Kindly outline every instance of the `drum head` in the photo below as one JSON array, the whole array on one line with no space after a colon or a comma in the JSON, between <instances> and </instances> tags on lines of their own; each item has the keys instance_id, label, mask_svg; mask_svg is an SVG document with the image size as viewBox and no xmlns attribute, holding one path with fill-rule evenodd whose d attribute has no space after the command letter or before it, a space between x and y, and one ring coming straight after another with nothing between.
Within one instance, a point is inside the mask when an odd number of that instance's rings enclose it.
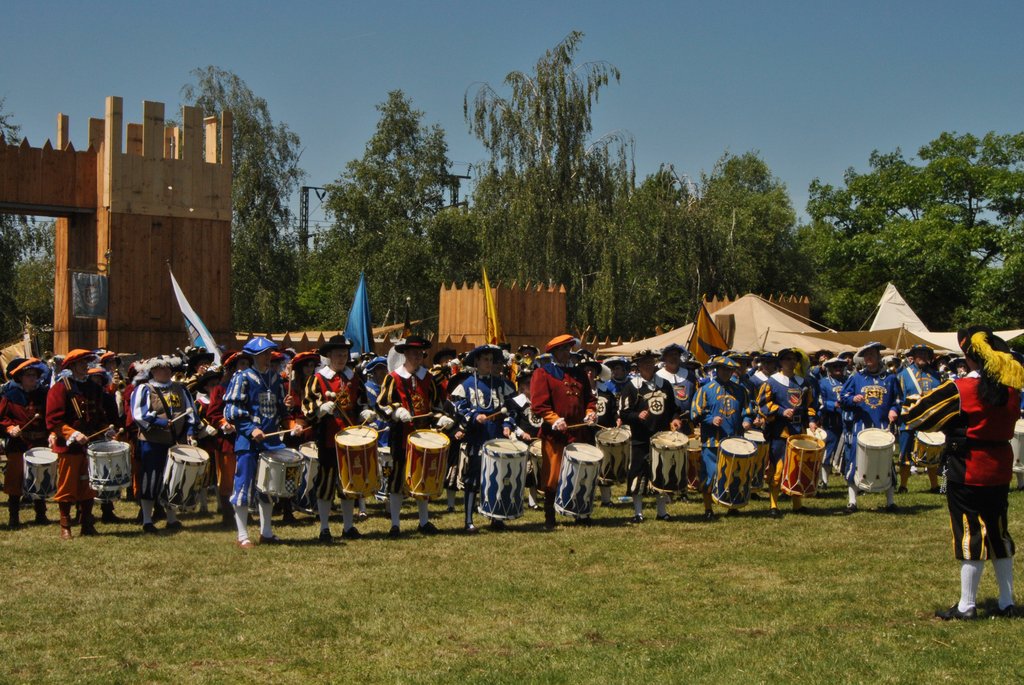
<instances>
[{"instance_id":1,"label":"drum head","mask_svg":"<svg viewBox=\"0 0 1024 685\"><path fill-rule=\"evenodd\" d=\"M297 451L289 448L284 448L275 450L262 452L262 457L274 461L287 465L300 464L303 460L302 454Z\"/></svg>"},{"instance_id":2,"label":"drum head","mask_svg":"<svg viewBox=\"0 0 1024 685\"><path fill-rule=\"evenodd\" d=\"M48 448L40 447L28 449L24 454L24 460L26 463L43 465L57 462L57 454Z\"/></svg>"},{"instance_id":3,"label":"drum head","mask_svg":"<svg viewBox=\"0 0 1024 685\"><path fill-rule=\"evenodd\" d=\"M87 447L87 454L92 455L100 455L126 453L130 451L128 444L116 441L97 441L90 443Z\"/></svg>"},{"instance_id":4,"label":"drum head","mask_svg":"<svg viewBox=\"0 0 1024 685\"><path fill-rule=\"evenodd\" d=\"M181 445L174 445L168 451L168 455L172 460L185 463L196 464L206 463L210 457L205 451L197 447Z\"/></svg>"},{"instance_id":5,"label":"drum head","mask_svg":"<svg viewBox=\"0 0 1024 685\"><path fill-rule=\"evenodd\" d=\"M1024 419L1016 421L1015 428L1015 434L1024 434Z\"/></svg>"},{"instance_id":6,"label":"drum head","mask_svg":"<svg viewBox=\"0 0 1024 685\"><path fill-rule=\"evenodd\" d=\"M729 438L721 441L721 448L723 452L733 455L740 456L749 456L757 453L757 446L752 442L743 438Z\"/></svg>"},{"instance_id":7,"label":"drum head","mask_svg":"<svg viewBox=\"0 0 1024 685\"><path fill-rule=\"evenodd\" d=\"M656 447L663 449L669 448L681 448L689 444L689 438L685 435L681 433L673 431L662 431L654 434L651 439L651 444Z\"/></svg>"},{"instance_id":8,"label":"drum head","mask_svg":"<svg viewBox=\"0 0 1024 685\"><path fill-rule=\"evenodd\" d=\"M608 428L598 431L595 436L596 442L600 444L607 444L614 445L630 441L631 434L629 430L621 427L615 428Z\"/></svg>"},{"instance_id":9,"label":"drum head","mask_svg":"<svg viewBox=\"0 0 1024 685\"><path fill-rule=\"evenodd\" d=\"M502 438L487 441L482 448L487 452L496 456L503 456L508 457L521 455L529 449L527 445L517 440Z\"/></svg>"},{"instance_id":10,"label":"drum head","mask_svg":"<svg viewBox=\"0 0 1024 685\"><path fill-rule=\"evenodd\" d=\"M755 445L764 443L765 441L764 435L758 431L745 431L743 438L755 444Z\"/></svg>"},{"instance_id":11,"label":"drum head","mask_svg":"<svg viewBox=\"0 0 1024 685\"><path fill-rule=\"evenodd\" d=\"M604 456L600 449L592 445L580 443L574 443L566 446L564 452L564 456L579 462L600 462Z\"/></svg>"},{"instance_id":12,"label":"drum head","mask_svg":"<svg viewBox=\"0 0 1024 685\"><path fill-rule=\"evenodd\" d=\"M702 449L700 438L695 436L688 439L687 444L687 450L696 450L698 451Z\"/></svg>"},{"instance_id":13,"label":"drum head","mask_svg":"<svg viewBox=\"0 0 1024 685\"><path fill-rule=\"evenodd\" d=\"M884 447L893 445L895 441L894 436L888 431L880 429L870 428L861 431L857 436L857 443L865 445L867 447Z\"/></svg>"},{"instance_id":14,"label":"drum head","mask_svg":"<svg viewBox=\"0 0 1024 685\"><path fill-rule=\"evenodd\" d=\"M418 430L409 435L407 442L418 448L423 449L439 449L449 446L450 441L444 434L437 431L429 430Z\"/></svg>"},{"instance_id":15,"label":"drum head","mask_svg":"<svg viewBox=\"0 0 1024 685\"><path fill-rule=\"evenodd\" d=\"M542 441L539 439L535 439L530 443L529 448L529 452L533 455L539 457L542 455Z\"/></svg>"},{"instance_id":16,"label":"drum head","mask_svg":"<svg viewBox=\"0 0 1024 685\"><path fill-rule=\"evenodd\" d=\"M378 439L378 432L370 426L352 426L344 429L337 434L335 440L338 445L353 447L365 446L366 445L376 443Z\"/></svg>"},{"instance_id":17,"label":"drum head","mask_svg":"<svg viewBox=\"0 0 1024 685\"><path fill-rule=\"evenodd\" d=\"M318 461L318 448L316 443L312 441L304 443L300 446L299 451L305 458Z\"/></svg>"},{"instance_id":18,"label":"drum head","mask_svg":"<svg viewBox=\"0 0 1024 685\"><path fill-rule=\"evenodd\" d=\"M921 432L919 431L916 436L919 442L932 446L937 446L944 445L946 441L945 434L941 432Z\"/></svg>"}]
</instances>

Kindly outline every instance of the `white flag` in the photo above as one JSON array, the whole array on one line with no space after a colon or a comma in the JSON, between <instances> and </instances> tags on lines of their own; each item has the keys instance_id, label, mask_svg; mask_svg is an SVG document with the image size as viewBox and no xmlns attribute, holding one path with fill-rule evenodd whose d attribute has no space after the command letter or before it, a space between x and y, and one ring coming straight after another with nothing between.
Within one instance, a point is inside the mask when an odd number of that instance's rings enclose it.
<instances>
[{"instance_id":1,"label":"white flag","mask_svg":"<svg viewBox=\"0 0 1024 685\"><path fill-rule=\"evenodd\" d=\"M220 351L208 329L190 305L168 265L173 289L184 319L185 327L192 345L196 347L202 347L214 354L214 364L218 366L221 362Z\"/></svg>"}]
</instances>

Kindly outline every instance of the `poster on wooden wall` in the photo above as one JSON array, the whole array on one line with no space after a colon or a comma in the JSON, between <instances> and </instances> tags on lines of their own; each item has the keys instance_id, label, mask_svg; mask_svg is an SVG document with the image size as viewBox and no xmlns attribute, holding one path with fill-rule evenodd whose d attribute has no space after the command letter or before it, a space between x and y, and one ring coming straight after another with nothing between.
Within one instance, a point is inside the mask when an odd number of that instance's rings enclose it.
<instances>
[{"instance_id":1,"label":"poster on wooden wall","mask_svg":"<svg viewBox=\"0 0 1024 685\"><path fill-rule=\"evenodd\" d=\"M72 295L72 316L78 318L86 318L103 319L107 318L108 304L108 284L106 276L98 273L89 272L71 271Z\"/></svg>"}]
</instances>

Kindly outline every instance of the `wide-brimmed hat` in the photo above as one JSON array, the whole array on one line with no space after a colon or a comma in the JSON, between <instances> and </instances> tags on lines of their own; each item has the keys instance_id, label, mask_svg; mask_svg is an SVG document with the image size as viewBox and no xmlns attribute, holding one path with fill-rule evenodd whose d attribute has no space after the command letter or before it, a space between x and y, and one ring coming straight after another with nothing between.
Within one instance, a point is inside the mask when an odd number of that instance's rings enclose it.
<instances>
[{"instance_id":1,"label":"wide-brimmed hat","mask_svg":"<svg viewBox=\"0 0 1024 685\"><path fill-rule=\"evenodd\" d=\"M880 342L874 341L866 344L860 347L857 352L857 356L863 357L866 352L873 349L881 350L885 349L885 345Z\"/></svg>"},{"instance_id":2,"label":"wide-brimmed hat","mask_svg":"<svg viewBox=\"0 0 1024 685\"><path fill-rule=\"evenodd\" d=\"M344 334L336 334L331 336L323 345L321 345L317 351L320 356L328 357L332 350L339 349L350 349L353 345L352 341L348 340Z\"/></svg>"},{"instance_id":3,"label":"wide-brimmed hat","mask_svg":"<svg viewBox=\"0 0 1024 685\"><path fill-rule=\"evenodd\" d=\"M255 356L264 352L271 351L278 349L278 344L265 337L258 336L249 340L242 348L242 354L250 356Z\"/></svg>"},{"instance_id":4,"label":"wide-brimmed hat","mask_svg":"<svg viewBox=\"0 0 1024 685\"><path fill-rule=\"evenodd\" d=\"M558 348L566 346L572 346L579 343L578 339L569 334L564 334L555 337L550 340L545 347L545 352L551 352Z\"/></svg>"},{"instance_id":5,"label":"wide-brimmed hat","mask_svg":"<svg viewBox=\"0 0 1024 685\"><path fill-rule=\"evenodd\" d=\"M28 359L20 358L16 358L9 363L6 369L7 378L17 380L20 375L26 371L31 370L35 370L41 375L45 365L40 359L33 357Z\"/></svg>"},{"instance_id":6,"label":"wide-brimmed hat","mask_svg":"<svg viewBox=\"0 0 1024 685\"><path fill-rule=\"evenodd\" d=\"M395 350L399 353L404 353L410 349L428 350L431 346L430 341L420 336L411 335L398 341L395 345Z\"/></svg>"},{"instance_id":7,"label":"wide-brimmed hat","mask_svg":"<svg viewBox=\"0 0 1024 685\"><path fill-rule=\"evenodd\" d=\"M711 369L721 367L732 369L738 369L739 365L737 362L729 357L722 355L711 357L705 365L705 368Z\"/></svg>"},{"instance_id":8,"label":"wide-brimmed hat","mask_svg":"<svg viewBox=\"0 0 1024 685\"><path fill-rule=\"evenodd\" d=\"M321 354L315 350L309 350L296 354L290 361L292 368L299 367L308 362L313 361L319 363Z\"/></svg>"},{"instance_id":9,"label":"wide-brimmed hat","mask_svg":"<svg viewBox=\"0 0 1024 685\"><path fill-rule=\"evenodd\" d=\"M496 345L490 344L485 344L477 347L467 353L465 359L467 365L475 367L478 359L482 354L490 354L496 363L501 363L503 360L503 350Z\"/></svg>"}]
</instances>

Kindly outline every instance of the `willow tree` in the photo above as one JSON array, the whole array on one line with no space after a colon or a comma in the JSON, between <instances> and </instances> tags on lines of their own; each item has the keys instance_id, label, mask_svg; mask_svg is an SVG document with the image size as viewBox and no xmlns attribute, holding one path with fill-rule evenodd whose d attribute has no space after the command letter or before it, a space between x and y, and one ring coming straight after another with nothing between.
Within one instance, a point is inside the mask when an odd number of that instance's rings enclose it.
<instances>
[{"instance_id":1,"label":"willow tree","mask_svg":"<svg viewBox=\"0 0 1024 685\"><path fill-rule=\"evenodd\" d=\"M480 172L472 200L484 227L487 267L494 276L508 280L560 283L567 285L570 307L578 324L595 323L604 328L615 326L615 310L594 305L611 294L604 288L594 291L602 270L609 268L607 237L613 226L617 203L633 187L632 137L620 130L594 138L591 116L603 88L620 79L620 71L607 61L575 62L583 34L574 31L537 61L532 73L512 71L504 79L505 93L484 82L468 89L464 98L464 112L470 131L481 141L489 155Z\"/></svg>"}]
</instances>

